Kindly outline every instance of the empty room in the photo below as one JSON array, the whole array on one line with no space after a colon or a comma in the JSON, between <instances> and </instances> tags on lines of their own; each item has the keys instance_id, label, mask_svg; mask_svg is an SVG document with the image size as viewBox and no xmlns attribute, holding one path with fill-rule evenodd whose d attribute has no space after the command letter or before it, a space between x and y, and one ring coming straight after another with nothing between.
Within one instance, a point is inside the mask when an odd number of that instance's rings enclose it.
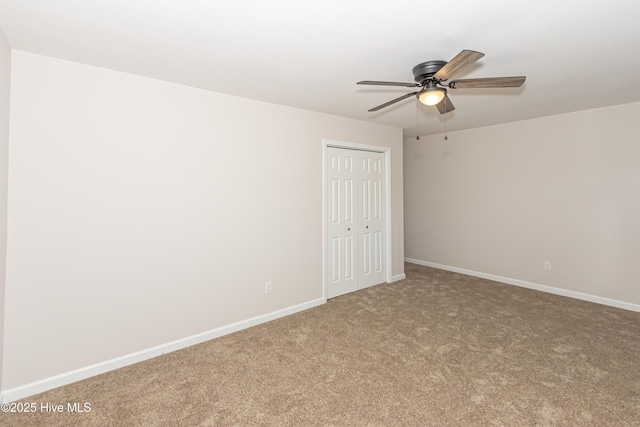
<instances>
[{"instance_id":1,"label":"empty room","mask_svg":"<svg viewBox=\"0 0 640 427\"><path fill-rule=\"evenodd\" d=\"M640 54L640 3L616 0L603 5L573 1L522 3L503 0L430 2L296 1L0 0L0 426L181 425L488 426L542 425L640 426Z\"/></svg>"}]
</instances>

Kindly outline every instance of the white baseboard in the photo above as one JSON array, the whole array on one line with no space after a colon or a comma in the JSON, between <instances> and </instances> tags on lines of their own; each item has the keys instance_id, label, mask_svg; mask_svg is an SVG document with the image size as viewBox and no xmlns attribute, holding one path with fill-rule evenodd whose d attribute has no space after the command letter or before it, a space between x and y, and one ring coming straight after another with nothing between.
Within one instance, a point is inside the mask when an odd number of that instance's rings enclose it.
<instances>
[{"instance_id":1,"label":"white baseboard","mask_svg":"<svg viewBox=\"0 0 640 427\"><path fill-rule=\"evenodd\" d=\"M130 365L226 335L315 307L326 303L326 299L322 298L252 318L164 344L134 353L58 375L0 392L3 403L10 402L24 398L110 371Z\"/></svg>"},{"instance_id":2,"label":"white baseboard","mask_svg":"<svg viewBox=\"0 0 640 427\"><path fill-rule=\"evenodd\" d=\"M482 278L503 283L568 297L633 311L640 312L640 305L625 302L574 291L567 290L520 280L455 267L429 262L411 258L405 258L406 262L458 273Z\"/></svg>"},{"instance_id":3,"label":"white baseboard","mask_svg":"<svg viewBox=\"0 0 640 427\"><path fill-rule=\"evenodd\" d=\"M392 276L389 282L390 283L391 283L402 280L406 278L406 276L403 272L402 274L400 274Z\"/></svg>"}]
</instances>

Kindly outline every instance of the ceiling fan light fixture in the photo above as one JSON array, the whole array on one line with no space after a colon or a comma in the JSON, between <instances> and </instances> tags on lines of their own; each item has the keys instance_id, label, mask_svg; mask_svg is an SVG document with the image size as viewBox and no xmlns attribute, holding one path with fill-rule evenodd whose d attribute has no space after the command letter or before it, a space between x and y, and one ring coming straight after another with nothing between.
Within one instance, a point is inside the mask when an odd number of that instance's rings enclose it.
<instances>
[{"instance_id":1,"label":"ceiling fan light fixture","mask_svg":"<svg viewBox=\"0 0 640 427\"><path fill-rule=\"evenodd\" d=\"M432 106L437 104L443 100L446 94L446 89L442 88L434 87L430 87L419 93L418 96L419 101L425 105Z\"/></svg>"}]
</instances>

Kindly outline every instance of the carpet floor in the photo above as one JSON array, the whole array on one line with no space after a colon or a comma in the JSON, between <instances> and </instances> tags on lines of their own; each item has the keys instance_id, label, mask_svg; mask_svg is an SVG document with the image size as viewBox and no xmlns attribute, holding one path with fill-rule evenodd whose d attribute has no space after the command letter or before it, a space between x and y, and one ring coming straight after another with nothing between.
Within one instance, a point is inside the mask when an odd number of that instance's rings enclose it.
<instances>
[{"instance_id":1,"label":"carpet floor","mask_svg":"<svg viewBox=\"0 0 640 427\"><path fill-rule=\"evenodd\" d=\"M31 397L21 402L63 404L89 401L91 412L81 413L0 414L0 425L23 426L318 426L640 426L640 313L633 312L407 263L405 280L384 284L329 300L322 306Z\"/></svg>"}]
</instances>

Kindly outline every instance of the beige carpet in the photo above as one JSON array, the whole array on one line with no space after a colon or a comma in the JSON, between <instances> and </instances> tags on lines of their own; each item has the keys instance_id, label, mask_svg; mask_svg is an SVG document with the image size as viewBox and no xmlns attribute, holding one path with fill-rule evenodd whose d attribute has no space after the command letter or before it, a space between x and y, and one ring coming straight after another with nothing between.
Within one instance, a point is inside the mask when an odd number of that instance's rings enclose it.
<instances>
[{"instance_id":1,"label":"beige carpet","mask_svg":"<svg viewBox=\"0 0 640 427\"><path fill-rule=\"evenodd\" d=\"M68 426L79 425L112 426L284 425L387 426L640 426L640 313L627 311L420 266L406 264L407 279L336 298L319 307L196 346L31 397L24 402L91 402L90 414L0 414L0 425Z\"/></svg>"}]
</instances>

